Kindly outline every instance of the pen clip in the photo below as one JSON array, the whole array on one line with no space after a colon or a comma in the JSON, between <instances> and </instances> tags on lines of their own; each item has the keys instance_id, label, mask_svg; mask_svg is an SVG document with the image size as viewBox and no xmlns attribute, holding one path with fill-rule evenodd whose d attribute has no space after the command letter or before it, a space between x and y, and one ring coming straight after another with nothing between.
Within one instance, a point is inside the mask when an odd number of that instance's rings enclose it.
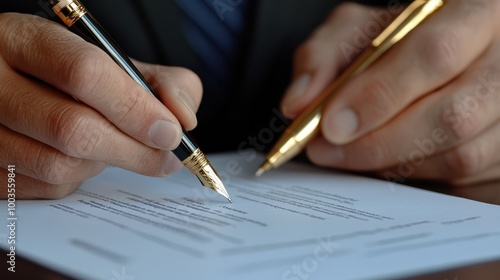
<instances>
[{"instance_id":1,"label":"pen clip","mask_svg":"<svg viewBox=\"0 0 500 280\"><path fill-rule=\"evenodd\" d=\"M444 5L444 0L414 0L377 38L372 41L372 47L387 49L399 41L418 25L426 18L439 8Z\"/></svg>"}]
</instances>

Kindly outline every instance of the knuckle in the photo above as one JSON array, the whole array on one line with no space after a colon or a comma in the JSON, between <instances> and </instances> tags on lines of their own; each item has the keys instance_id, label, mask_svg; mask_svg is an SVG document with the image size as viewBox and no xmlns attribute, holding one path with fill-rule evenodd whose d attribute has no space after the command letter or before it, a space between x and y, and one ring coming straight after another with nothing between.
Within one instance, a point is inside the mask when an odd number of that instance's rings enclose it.
<instances>
[{"instance_id":1,"label":"knuckle","mask_svg":"<svg viewBox=\"0 0 500 280\"><path fill-rule=\"evenodd\" d=\"M313 40L309 40L299 45L299 46L295 52L294 56L294 60L296 64L297 64L303 61L307 61L306 59L311 53L315 53L312 51L316 48L317 44L315 44Z\"/></svg>"},{"instance_id":2,"label":"knuckle","mask_svg":"<svg viewBox=\"0 0 500 280\"><path fill-rule=\"evenodd\" d=\"M491 102L496 103L500 98L500 89L499 91L500 83L500 67L496 66L487 66L480 70L479 74L476 79L480 83L476 87L474 91L474 96L478 101L485 102Z\"/></svg>"},{"instance_id":3,"label":"knuckle","mask_svg":"<svg viewBox=\"0 0 500 280\"><path fill-rule=\"evenodd\" d=\"M194 72L188 69L184 68L183 69L183 74L185 81L185 85L189 85L190 90L188 92L193 98L194 99L196 104L194 105L197 107L199 106L202 99L203 87L202 82L199 76Z\"/></svg>"},{"instance_id":4,"label":"knuckle","mask_svg":"<svg viewBox=\"0 0 500 280\"><path fill-rule=\"evenodd\" d=\"M341 16L343 17L350 18L354 18L361 15L359 14L364 10L361 5L358 4L353 2L345 2L337 6L333 11L331 15L331 18L337 18Z\"/></svg>"},{"instance_id":5,"label":"knuckle","mask_svg":"<svg viewBox=\"0 0 500 280\"><path fill-rule=\"evenodd\" d=\"M363 164L365 170L376 170L380 169L385 168L387 164L387 160L391 158L391 152L388 147L387 142L379 137L373 136L369 136L366 140L359 142L359 146L356 147L358 151L363 151L362 157L363 159Z\"/></svg>"},{"instance_id":6,"label":"knuckle","mask_svg":"<svg viewBox=\"0 0 500 280\"><path fill-rule=\"evenodd\" d=\"M98 143L100 133L98 133L91 123L90 119L86 111L78 108L66 108L56 113L55 113L50 122L54 126L50 130L54 134L53 138L58 149L66 155L77 157L88 157L94 153Z\"/></svg>"},{"instance_id":7,"label":"knuckle","mask_svg":"<svg viewBox=\"0 0 500 280\"><path fill-rule=\"evenodd\" d=\"M15 54L29 51L29 47L36 42L40 34L36 32L38 28L42 32L44 32L43 26L40 26L38 20L34 17L23 15L7 13L3 14L0 13L1 17L1 26L6 28L1 28L0 33L0 45L2 46L3 52L14 55Z\"/></svg>"},{"instance_id":8,"label":"knuckle","mask_svg":"<svg viewBox=\"0 0 500 280\"><path fill-rule=\"evenodd\" d=\"M76 167L72 164L70 164L70 158L62 153L45 153L39 152L36 157L35 160L36 171L38 172L37 177L40 181L53 185L62 185L71 180L73 176Z\"/></svg>"},{"instance_id":9,"label":"knuckle","mask_svg":"<svg viewBox=\"0 0 500 280\"><path fill-rule=\"evenodd\" d=\"M76 190L81 184L81 182L77 182L79 183L75 183L60 185L53 185L45 186L43 191L41 191L41 198L46 199L56 200L61 199L67 196Z\"/></svg>"},{"instance_id":10,"label":"knuckle","mask_svg":"<svg viewBox=\"0 0 500 280\"><path fill-rule=\"evenodd\" d=\"M308 40L300 45L297 49L294 55L294 63L296 71L314 70L318 68L322 68L323 65L327 65L331 64L331 60L325 58L320 55L325 54L325 45L327 46L330 44L324 44L323 39L319 39L320 36L314 36ZM317 35L322 30L318 30L315 34Z\"/></svg>"},{"instance_id":11,"label":"knuckle","mask_svg":"<svg viewBox=\"0 0 500 280\"><path fill-rule=\"evenodd\" d=\"M108 64L99 51L93 47L89 46L83 46L73 52L69 52L62 60L61 64L63 68L61 72L64 76L64 81L67 81L66 87L70 89L79 99L84 99L94 92L98 84L102 81L108 80L110 70Z\"/></svg>"},{"instance_id":12,"label":"knuckle","mask_svg":"<svg viewBox=\"0 0 500 280\"><path fill-rule=\"evenodd\" d=\"M128 92L126 97L118 102L119 106L115 106L115 114L116 122L121 123L127 123L128 126L134 129L140 129L143 125L143 121L149 117L153 111L148 106L146 95L138 85L133 89Z\"/></svg>"},{"instance_id":13,"label":"knuckle","mask_svg":"<svg viewBox=\"0 0 500 280\"><path fill-rule=\"evenodd\" d=\"M166 160L166 151L157 150L151 149L147 149L149 150L135 160L135 167L137 172L143 175L150 176L158 176L162 174L162 170L164 163Z\"/></svg>"},{"instance_id":14,"label":"knuckle","mask_svg":"<svg viewBox=\"0 0 500 280\"><path fill-rule=\"evenodd\" d=\"M485 20L490 22L499 16L495 11L495 5L498 1L467 0L460 0L462 1L457 1L459 4L453 7L456 16L460 17L461 23L465 26L479 26L484 24Z\"/></svg>"},{"instance_id":15,"label":"knuckle","mask_svg":"<svg viewBox=\"0 0 500 280\"><path fill-rule=\"evenodd\" d=\"M183 78L179 80L186 85L197 88L201 89L202 87L202 83L199 77L196 73L189 69L181 67L178 68L179 74L179 76Z\"/></svg>"},{"instance_id":16,"label":"knuckle","mask_svg":"<svg viewBox=\"0 0 500 280\"><path fill-rule=\"evenodd\" d=\"M430 31L419 44L421 56L425 65L429 68L430 72L434 75L447 77L453 75L460 62L459 49L459 41L454 31L442 32Z\"/></svg>"},{"instance_id":17,"label":"knuckle","mask_svg":"<svg viewBox=\"0 0 500 280\"><path fill-rule=\"evenodd\" d=\"M469 145L462 146L454 149L445 155L445 165L448 171L450 176L454 177L463 178L471 176L476 174L481 171L483 161L484 157L481 147L478 145L469 144Z\"/></svg>"},{"instance_id":18,"label":"knuckle","mask_svg":"<svg viewBox=\"0 0 500 280\"><path fill-rule=\"evenodd\" d=\"M440 109L439 120L438 122L440 126L444 128L447 133L452 138L453 142L462 142L468 140L476 134L480 125L481 114L483 113L480 107L482 103L475 99L470 99L466 98L462 100L455 99L455 101L448 105ZM473 106L467 104L469 102L474 102Z\"/></svg>"},{"instance_id":19,"label":"knuckle","mask_svg":"<svg viewBox=\"0 0 500 280\"><path fill-rule=\"evenodd\" d=\"M369 82L364 86L362 90L362 94L357 97L354 103L356 105L364 105L363 110L359 111L363 114L361 115L368 114L370 119L377 118L384 118L388 116L388 112L394 112L398 110L397 106L399 103L395 101L396 92L394 84L390 81L386 79L380 78Z\"/></svg>"},{"instance_id":20,"label":"knuckle","mask_svg":"<svg viewBox=\"0 0 500 280\"><path fill-rule=\"evenodd\" d=\"M325 52L325 47L330 47L332 43L335 43L334 38L331 33L331 28L327 25L323 25L316 29L307 40L301 43L297 48L294 55L295 62L305 62L309 59L317 57L320 54L331 54Z\"/></svg>"},{"instance_id":21,"label":"knuckle","mask_svg":"<svg viewBox=\"0 0 500 280\"><path fill-rule=\"evenodd\" d=\"M6 22L8 22L8 17L9 19L10 15L9 13L0 13L0 23L2 26L6 26L3 24Z\"/></svg>"},{"instance_id":22,"label":"knuckle","mask_svg":"<svg viewBox=\"0 0 500 280\"><path fill-rule=\"evenodd\" d=\"M473 113L469 113L468 112L469 116L463 119L465 120L460 124L452 125L447 127L456 141L457 142L461 142L465 141L471 137L472 136L473 136L476 130L476 122Z\"/></svg>"}]
</instances>

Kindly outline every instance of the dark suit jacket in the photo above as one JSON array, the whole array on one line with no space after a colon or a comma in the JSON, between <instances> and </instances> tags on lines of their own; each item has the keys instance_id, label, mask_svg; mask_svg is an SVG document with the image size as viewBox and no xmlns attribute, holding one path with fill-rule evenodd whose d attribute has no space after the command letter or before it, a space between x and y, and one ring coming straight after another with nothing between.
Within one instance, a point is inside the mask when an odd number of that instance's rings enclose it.
<instances>
[{"instance_id":1,"label":"dark suit jacket","mask_svg":"<svg viewBox=\"0 0 500 280\"><path fill-rule=\"evenodd\" d=\"M290 80L293 54L298 45L303 42L341 0L251 0L255 3L248 43L244 50L244 56L229 94L221 101L211 102L210 81L203 81L207 85L205 96L198 114L199 126L191 133L205 152L254 147L261 151L263 145L277 139L277 133L270 134L270 122L276 115L279 101ZM97 1L81 0L130 57L149 62L188 67L197 73L199 62L186 41L182 26L183 18L174 0L101 0ZM36 14L54 19L47 8L38 0L17 0L0 3L0 12L15 11ZM369 1L362 1L373 4L387 1ZM280 118L272 127L279 127ZM254 144L249 141L249 137L254 137Z\"/></svg>"}]
</instances>

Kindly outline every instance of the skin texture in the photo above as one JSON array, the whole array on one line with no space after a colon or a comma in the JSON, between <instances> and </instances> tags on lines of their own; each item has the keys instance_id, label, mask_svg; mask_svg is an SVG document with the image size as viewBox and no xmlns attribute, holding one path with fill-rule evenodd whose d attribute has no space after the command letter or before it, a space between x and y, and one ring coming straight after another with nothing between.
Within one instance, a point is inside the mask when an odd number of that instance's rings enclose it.
<instances>
[{"instance_id":1,"label":"skin texture","mask_svg":"<svg viewBox=\"0 0 500 280\"><path fill-rule=\"evenodd\" d=\"M51 199L63 197L75 190L84 180L101 172L106 165L113 165L149 176L165 176L179 169L182 165L170 151L179 145L181 136L181 124L188 130L193 129L197 123L195 113L201 101L202 87L199 78L188 69L151 65L135 62L164 102L164 104L146 92L131 79L100 49L84 41L62 26L35 16L18 14L0 14L0 74L0 155L0 178L7 178L7 165L16 164L16 197L20 199ZM1 198L7 197L6 188L1 188L0 193Z\"/></svg>"},{"instance_id":2,"label":"skin texture","mask_svg":"<svg viewBox=\"0 0 500 280\"><path fill-rule=\"evenodd\" d=\"M7 178L6 165L16 164L16 199L62 198L72 192L85 180L101 172L106 165L112 165L150 176L166 176L180 168L180 163L170 151L180 143L181 123L188 131L196 126L195 114L202 98L202 87L198 77L189 70L135 62L165 103L161 103L138 86L103 52L59 25L37 17L18 14L0 14L0 106L0 178ZM329 168L372 172L386 179L401 182L411 179L435 180L457 186L500 185L500 110L496 109L500 101L500 52L499 27L500 1L484 0L453 0L426 21L364 73L358 76L338 93L325 109L321 127L322 134L308 146L307 153L313 163ZM369 43L401 10L396 7L381 9L346 3L333 11L331 15L296 52L293 80L282 101L282 110L290 119L300 113ZM7 197L5 188L0 190L1 198Z\"/></svg>"},{"instance_id":3,"label":"skin texture","mask_svg":"<svg viewBox=\"0 0 500 280\"><path fill-rule=\"evenodd\" d=\"M401 182L411 179L436 180L456 186L472 185L487 182L500 182L500 112L497 108L500 103L500 32L500 2L487 0L449 0L444 7L415 30L373 65L340 90L324 110L321 126L322 135L313 141L307 148L308 157L317 165L348 170L374 172L386 179ZM385 16L397 15L386 9L379 9L352 4L346 4L335 10L332 15L296 52L294 79L282 102L282 109L286 116L292 118L301 112L339 73L355 56L357 48L364 37L370 37L374 26L383 27Z\"/></svg>"}]
</instances>

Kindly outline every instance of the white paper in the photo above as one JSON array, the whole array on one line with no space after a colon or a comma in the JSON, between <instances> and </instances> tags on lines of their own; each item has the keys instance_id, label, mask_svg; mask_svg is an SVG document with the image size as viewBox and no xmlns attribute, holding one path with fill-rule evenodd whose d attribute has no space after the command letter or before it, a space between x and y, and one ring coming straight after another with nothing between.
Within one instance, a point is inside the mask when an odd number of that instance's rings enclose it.
<instances>
[{"instance_id":1,"label":"white paper","mask_svg":"<svg viewBox=\"0 0 500 280\"><path fill-rule=\"evenodd\" d=\"M196 179L185 170L163 179L146 177L116 168L109 168L97 177L89 180L75 193L64 199L55 201L16 201L17 226L16 233L16 253L68 275L84 279L362 279L402 277L500 257L500 207L367 178L339 174L299 164L290 164L257 178L252 175L263 158L246 155L227 154L211 156L211 161L219 172L234 203L230 203L207 188L201 187ZM1 227L1 246L6 249L7 227ZM7 202L2 201L0 205L2 216L7 222Z\"/></svg>"}]
</instances>

